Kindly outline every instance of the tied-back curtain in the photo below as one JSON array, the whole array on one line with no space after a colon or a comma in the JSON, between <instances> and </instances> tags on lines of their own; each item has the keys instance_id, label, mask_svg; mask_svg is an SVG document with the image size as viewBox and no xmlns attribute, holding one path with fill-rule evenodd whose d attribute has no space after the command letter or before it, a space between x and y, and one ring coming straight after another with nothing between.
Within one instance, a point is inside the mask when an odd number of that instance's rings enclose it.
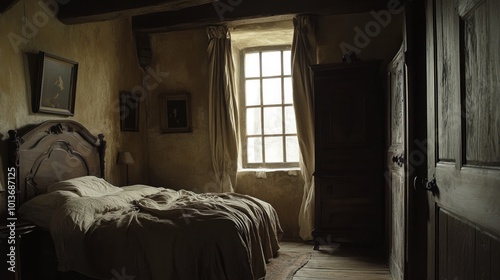
<instances>
[{"instance_id":1,"label":"tied-back curtain","mask_svg":"<svg viewBox=\"0 0 500 280\"><path fill-rule=\"evenodd\" d=\"M219 188L218 192L233 192L233 183L236 179L238 147L237 146L237 112L235 94L234 77L234 68L231 51L231 42L228 29L224 26L207 27L207 32L209 39L208 51L209 59L209 132L212 162L215 180Z\"/></svg>"},{"instance_id":2,"label":"tied-back curtain","mask_svg":"<svg viewBox=\"0 0 500 280\"><path fill-rule=\"evenodd\" d=\"M299 234L302 239L307 240L312 240L312 231L314 227L314 185L313 176L315 159L314 154L315 147L314 142L314 122L313 99L313 81L311 72L309 66L315 62L315 38L313 17L307 16L299 16L294 19L294 34L292 46L292 68L293 90L294 105L296 117L298 138L301 155L300 167L303 178L305 182L302 201L299 214Z\"/></svg>"}]
</instances>

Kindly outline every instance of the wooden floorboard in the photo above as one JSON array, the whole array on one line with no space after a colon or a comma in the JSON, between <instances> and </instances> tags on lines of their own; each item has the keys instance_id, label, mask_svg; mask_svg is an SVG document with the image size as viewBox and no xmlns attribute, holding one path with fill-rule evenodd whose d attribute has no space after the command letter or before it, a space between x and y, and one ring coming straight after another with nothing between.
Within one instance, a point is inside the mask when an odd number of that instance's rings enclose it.
<instances>
[{"instance_id":1,"label":"wooden floorboard","mask_svg":"<svg viewBox=\"0 0 500 280\"><path fill-rule=\"evenodd\" d=\"M293 280L303 280L308 279L312 280L319 279L328 279L371 280L391 280L387 260L376 250L362 246L354 246L347 244L334 244L322 245L319 251L313 250L312 244L297 242L282 242L280 250L289 251L310 252L312 255L308 263L295 273Z\"/></svg>"}]
</instances>

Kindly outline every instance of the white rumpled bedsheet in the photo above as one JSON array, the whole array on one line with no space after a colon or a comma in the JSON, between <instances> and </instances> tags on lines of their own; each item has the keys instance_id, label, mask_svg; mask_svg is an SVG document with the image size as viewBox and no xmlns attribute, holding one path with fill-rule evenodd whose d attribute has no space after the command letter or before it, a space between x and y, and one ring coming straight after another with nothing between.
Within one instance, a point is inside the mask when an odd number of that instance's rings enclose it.
<instances>
[{"instance_id":1,"label":"white rumpled bedsheet","mask_svg":"<svg viewBox=\"0 0 500 280\"><path fill-rule=\"evenodd\" d=\"M270 204L256 198L235 193L212 193L198 194L184 190L177 191L141 185L124 187L124 191L97 197L78 197L67 199L65 203L54 211L50 226L50 231L56 247L56 252L59 259L59 270L66 271L73 270L98 279L135 279L146 280L183 279L258 279L265 276L266 262L277 254L279 247L279 240L283 233L275 210Z\"/></svg>"}]
</instances>

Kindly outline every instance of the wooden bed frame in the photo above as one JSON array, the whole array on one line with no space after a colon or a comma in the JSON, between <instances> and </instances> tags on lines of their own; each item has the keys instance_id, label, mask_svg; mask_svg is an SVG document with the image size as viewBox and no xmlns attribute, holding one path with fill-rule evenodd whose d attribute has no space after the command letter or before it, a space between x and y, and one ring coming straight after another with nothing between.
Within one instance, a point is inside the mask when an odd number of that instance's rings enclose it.
<instances>
[{"instance_id":1,"label":"wooden bed frame","mask_svg":"<svg viewBox=\"0 0 500 280\"><path fill-rule=\"evenodd\" d=\"M95 137L83 126L75 121L65 120L57 120L53 121L47 121L37 125L31 125L15 130L10 130L8 143L9 161L9 168L14 167L16 171L17 207L36 196L47 192L47 188L54 183L70 179L89 175L104 178L104 162L106 143L102 134ZM95 280L75 271L59 271L58 267L63 263L58 259L50 229L39 227L31 234L23 236L22 245L18 244L20 249L19 259L23 268L19 268L23 274L22 279L51 280ZM200 222L194 229L198 229L206 223ZM105 237L110 238L114 233L106 232ZM219 249L227 253L234 252L228 249ZM150 228L148 227L141 231L145 234ZM272 239L268 238L270 243L266 245L271 246ZM254 262L259 266L264 262ZM228 227L224 224L220 229ZM152 236L160 237L158 233ZM94 246L98 247L97 240ZM265 223L270 222L266 218ZM205 240L212 240L210 237Z\"/></svg>"},{"instance_id":2,"label":"wooden bed frame","mask_svg":"<svg viewBox=\"0 0 500 280\"><path fill-rule=\"evenodd\" d=\"M47 121L37 125L29 125L17 130L10 130L8 143L9 161L9 167L16 167L17 207L37 195L45 193L49 185L56 182L87 175L93 175L104 179L104 160L106 144L103 133L95 137L82 125L72 120Z\"/></svg>"},{"instance_id":3,"label":"wooden bed frame","mask_svg":"<svg viewBox=\"0 0 500 280\"><path fill-rule=\"evenodd\" d=\"M103 133L96 137L92 134L82 125L77 122L69 120L51 120L39 124L29 125L16 130L9 130L8 149L8 166L16 168L16 210L26 201L38 195L46 192L49 185L56 182L87 175L104 178L104 163L106 144ZM94 280L72 271L68 272L57 272L57 258L52 238L48 229L38 228L33 234L23 238L22 252L23 258L23 267L30 268L22 272L23 279L56 280Z\"/></svg>"}]
</instances>

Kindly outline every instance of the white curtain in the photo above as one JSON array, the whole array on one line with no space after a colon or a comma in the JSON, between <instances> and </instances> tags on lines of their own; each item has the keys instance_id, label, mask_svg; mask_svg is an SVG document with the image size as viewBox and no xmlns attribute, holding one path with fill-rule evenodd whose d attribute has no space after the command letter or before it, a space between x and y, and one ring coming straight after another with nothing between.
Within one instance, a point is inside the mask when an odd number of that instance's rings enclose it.
<instances>
[{"instance_id":1,"label":"white curtain","mask_svg":"<svg viewBox=\"0 0 500 280\"><path fill-rule=\"evenodd\" d=\"M209 59L209 132L212 162L215 180L220 192L230 192L234 191L233 187L236 179L238 147L237 146L237 118L238 114L235 100L234 71L234 66L232 58L230 36L227 27L223 26L215 26L206 28L209 39L208 51Z\"/></svg>"},{"instance_id":2,"label":"white curtain","mask_svg":"<svg viewBox=\"0 0 500 280\"><path fill-rule=\"evenodd\" d=\"M303 196L299 214L299 225L300 229L299 234L302 239L307 240L311 240L314 227L314 185L313 176L315 159L314 158L314 121L313 98L313 85L312 74L309 68L310 65L315 63L315 43L314 18L307 16L299 16L294 19L294 34L292 46L292 71L294 102L297 126L298 137L301 156L300 169L305 182L303 192Z\"/></svg>"}]
</instances>

